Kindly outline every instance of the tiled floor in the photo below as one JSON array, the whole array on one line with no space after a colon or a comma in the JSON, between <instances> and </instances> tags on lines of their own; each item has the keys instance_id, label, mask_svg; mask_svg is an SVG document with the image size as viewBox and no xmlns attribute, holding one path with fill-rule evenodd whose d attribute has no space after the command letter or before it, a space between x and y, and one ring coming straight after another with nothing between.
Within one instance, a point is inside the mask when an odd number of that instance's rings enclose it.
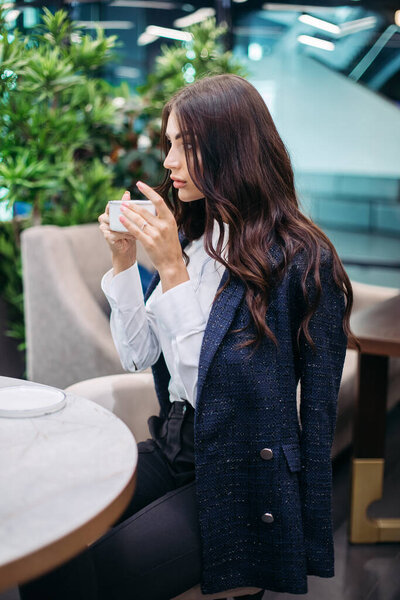
<instances>
[{"instance_id":1,"label":"tiled floor","mask_svg":"<svg viewBox=\"0 0 400 600\"><path fill-rule=\"evenodd\" d=\"M349 506L350 468L351 453L349 451L334 461L333 476L333 508L335 555L335 577L327 579L312 577L308 578L309 592L305 595L280 594L266 591L263 600L293 600L300 597L309 600L400 600L400 543L352 545L348 542L347 535ZM387 421L385 479L384 484L384 498L370 507L370 516L379 517L400 517L400 403L389 414ZM19 600L19 592L15 589L0 595L0 600Z\"/></svg>"}]
</instances>

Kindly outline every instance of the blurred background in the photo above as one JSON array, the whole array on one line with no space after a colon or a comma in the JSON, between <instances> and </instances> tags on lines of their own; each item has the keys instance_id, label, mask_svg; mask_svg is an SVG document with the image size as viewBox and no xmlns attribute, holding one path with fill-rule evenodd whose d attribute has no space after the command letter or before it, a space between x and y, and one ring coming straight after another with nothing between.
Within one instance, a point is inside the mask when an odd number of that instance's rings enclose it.
<instances>
[{"instance_id":1,"label":"blurred background","mask_svg":"<svg viewBox=\"0 0 400 600\"><path fill-rule=\"evenodd\" d=\"M160 180L161 168L159 141L160 111L164 101L177 89L206 73L235 72L247 77L263 95L293 161L299 198L304 211L330 236L353 281L400 288L400 5L396 0L309 1L308 5L251 0L194 0L190 2L135 0L43 2L39 0L1 1L0 120L1 131L0 166L0 318L3 331L14 338L14 347L24 350L23 304L19 242L20 230L37 224L71 225L95 221L108 199L118 198L124 189L133 189L138 177L154 185Z\"/></svg>"}]
</instances>

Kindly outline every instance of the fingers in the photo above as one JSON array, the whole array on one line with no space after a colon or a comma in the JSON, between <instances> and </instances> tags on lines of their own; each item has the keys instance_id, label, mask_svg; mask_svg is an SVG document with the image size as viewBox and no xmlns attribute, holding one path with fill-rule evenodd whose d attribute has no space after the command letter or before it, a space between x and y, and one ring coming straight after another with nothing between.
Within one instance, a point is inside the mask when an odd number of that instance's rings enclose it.
<instances>
[{"instance_id":1,"label":"fingers","mask_svg":"<svg viewBox=\"0 0 400 600\"><path fill-rule=\"evenodd\" d=\"M122 196L121 200L129 200L130 198L130 192L126 190ZM99 219L105 215L109 215L109 204L108 202L105 209L105 213L104 213L98 217L99 222L101 220Z\"/></svg>"},{"instance_id":2,"label":"fingers","mask_svg":"<svg viewBox=\"0 0 400 600\"><path fill-rule=\"evenodd\" d=\"M98 221L102 224L104 223L109 225L110 222L108 210L108 206L107 204L106 212L102 214L98 217Z\"/></svg>"},{"instance_id":3,"label":"fingers","mask_svg":"<svg viewBox=\"0 0 400 600\"><path fill-rule=\"evenodd\" d=\"M126 236L124 237L120 237L120 234L115 233L111 231L107 231L103 233L106 240L110 245L114 246L114 245L118 248L123 248L127 245L131 243ZM132 240L132 236L130 236L131 241Z\"/></svg>"},{"instance_id":4,"label":"fingers","mask_svg":"<svg viewBox=\"0 0 400 600\"><path fill-rule=\"evenodd\" d=\"M140 181L139 180L136 184L139 190L155 205L157 213L161 218L169 218L173 215L170 210L162 198L155 190L146 184Z\"/></svg>"},{"instance_id":5,"label":"fingers","mask_svg":"<svg viewBox=\"0 0 400 600\"><path fill-rule=\"evenodd\" d=\"M144 221L145 221L151 225L156 226L160 223L160 219L152 214L150 211L145 208L133 203L128 203L130 204L124 202L121 207L121 211L126 213L128 210L135 215L136 214L141 216L137 220L133 217L135 223L140 227L142 226ZM129 216L133 216L130 213Z\"/></svg>"},{"instance_id":6,"label":"fingers","mask_svg":"<svg viewBox=\"0 0 400 600\"><path fill-rule=\"evenodd\" d=\"M128 237L129 238L132 239L132 237L129 233L115 232L110 229L109 225L109 221L107 222L101 222L99 228L102 232L107 241L111 241L113 243L117 241L125 240L129 241Z\"/></svg>"},{"instance_id":7,"label":"fingers","mask_svg":"<svg viewBox=\"0 0 400 600\"><path fill-rule=\"evenodd\" d=\"M145 229L151 227L150 223L147 223L147 220L138 214L136 214L135 210L130 206L122 205L120 210L124 213L120 217L121 223L125 226L129 233L137 239L141 241L146 240L150 241L150 236L146 235ZM144 223L147 225L143 228ZM148 212L147 210L142 212Z\"/></svg>"}]
</instances>

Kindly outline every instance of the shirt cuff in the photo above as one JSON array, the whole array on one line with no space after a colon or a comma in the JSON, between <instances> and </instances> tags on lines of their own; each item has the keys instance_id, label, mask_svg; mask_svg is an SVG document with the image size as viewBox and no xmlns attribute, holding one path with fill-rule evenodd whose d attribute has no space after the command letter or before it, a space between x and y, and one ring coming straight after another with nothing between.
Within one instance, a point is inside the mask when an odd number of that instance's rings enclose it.
<instances>
[{"instance_id":1,"label":"shirt cuff","mask_svg":"<svg viewBox=\"0 0 400 600\"><path fill-rule=\"evenodd\" d=\"M101 287L109 302L112 307L118 306L122 310L127 309L131 309L136 305L144 303L144 299L140 276L137 261L132 266L114 276L111 268L103 277L101 283Z\"/></svg>"},{"instance_id":2,"label":"shirt cuff","mask_svg":"<svg viewBox=\"0 0 400 600\"><path fill-rule=\"evenodd\" d=\"M157 319L159 327L163 329L172 336L185 335L189 333L198 331L205 328L206 321L191 280L188 280L168 290L152 302L152 309Z\"/></svg>"}]
</instances>

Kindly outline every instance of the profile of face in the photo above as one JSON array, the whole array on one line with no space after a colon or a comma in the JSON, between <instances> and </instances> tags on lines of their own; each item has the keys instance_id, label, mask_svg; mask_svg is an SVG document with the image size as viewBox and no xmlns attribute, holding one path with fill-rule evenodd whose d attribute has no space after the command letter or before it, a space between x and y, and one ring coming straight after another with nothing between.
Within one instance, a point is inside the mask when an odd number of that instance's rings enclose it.
<instances>
[{"instance_id":1,"label":"profile of face","mask_svg":"<svg viewBox=\"0 0 400 600\"><path fill-rule=\"evenodd\" d=\"M181 202L189 202L203 198L204 194L196 187L189 174L183 141L178 122L174 111L171 111L167 122L166 135L171 145L168 153L164 161L163 166L171 171L170 177L173 181L173 185L178 191L178 197Z\"/></svg>"}]
</instances>

